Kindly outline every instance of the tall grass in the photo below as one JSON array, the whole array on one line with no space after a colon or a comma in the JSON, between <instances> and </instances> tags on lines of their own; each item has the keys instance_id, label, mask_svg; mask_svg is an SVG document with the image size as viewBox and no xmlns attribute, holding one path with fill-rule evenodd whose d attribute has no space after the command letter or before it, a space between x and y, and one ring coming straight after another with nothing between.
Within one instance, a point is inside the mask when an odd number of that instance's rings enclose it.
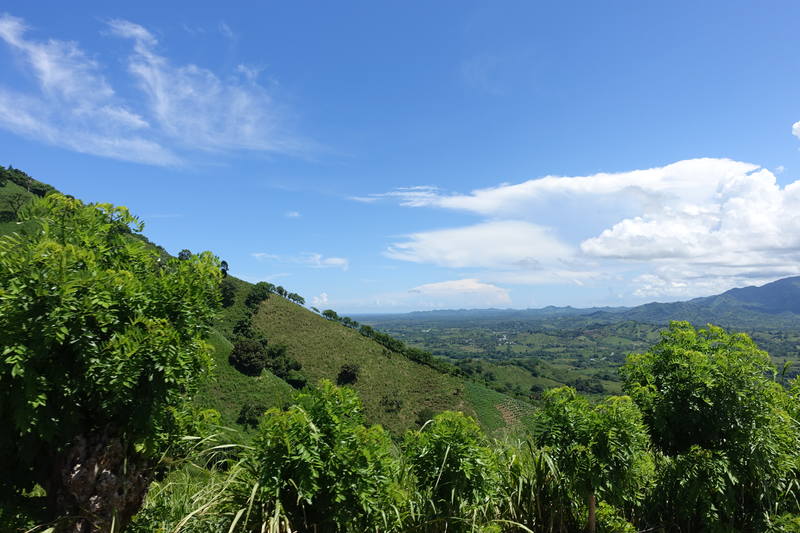
<instances>
[{"instance_id":1,"label":"tall grass","mask_svg":"<svg viewBox=\"0 0 800 533\"><path fill-rule=\"evenodd\" d=\"M323 392L285 411L269 410L252 445L222 444L235 434L223 429L204 438L187 438L188 451L180 461L171 463L169 474L152 484L145 504L128 531L135 533L216 533L253 532L286 533L306 531L455 533L460 532L526 532L559 533L576 530L580 509L550 453L524 440L500 442L487 440L475 422L461 413L442 413L417 431L409 431L402 443L393 443L379 426L365 427L361 418L353 415L355 396L347 389L323 388Z\"/></svg>"}]
</instances>

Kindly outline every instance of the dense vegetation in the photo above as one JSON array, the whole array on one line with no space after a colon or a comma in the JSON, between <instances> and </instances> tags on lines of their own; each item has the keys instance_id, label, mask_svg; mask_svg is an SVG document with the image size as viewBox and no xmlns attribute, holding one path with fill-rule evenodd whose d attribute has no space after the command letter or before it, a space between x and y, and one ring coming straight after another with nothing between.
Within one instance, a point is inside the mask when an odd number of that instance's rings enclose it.
<instances>
[{"instance_id":1,"label":"dense vegetation","mask_svg":"<svg viewBox=\"0 0 800 533\"><path fill-rule=\"evenodd\" d=\"M327 381L296 395L292 407L266 411L253 444L201 470L189 463L156 485L136 524L166 531L185 519L186 531L355 531L610 531L797 531L800 430L797 424L797 388L787 390L773 380L767 356L744 334L729 334L716 327L697 330L687 323L673 323L654 348L630 357L625 366L627 396L612 397L593 406L569 387L546 392L542 408L532 416L533 431L522 440L489 440L471 418L455 412L442 413L396 442L379 426L367 426L359 400L351 388L337 388ZM200 511L189 519L179 502L189 498Z\"/></svg>"},{"instance_id":2,"label":"dense vegetation","mask_svg":"<svg viewBox=\"0 0 800 533\"><path fill-rule=\"evenodd\" d=\"M107 529L114 520L124 524L139 506L147 488L148 470L165 442L180 426L179 413L200 377L210 369L209 347L203 340L212 320L218 296L219 263L210 253L163 262L158 252L129 234L142 228L126 209L107 205L83 206L80 201L54 194L27 203L18 214L23 230L0 238L0 341L4 363L0 369L0 466L4 474L0 482L0 495L7 498L38 485L47 491L50 515L92 515L94 524Z\"/></svg>"},{"instance_id":3,"label":"dense vegetation","mask_svg":"<svg viewBox=\"0 0 800 533\"><path fill-rule=\"evenodd\" d=\"M138 235L142 224L125 209L105 204L87 205L49 189L36 193L8 178L0 189L0 196L22 190L26 200L9 219L13 231L0 238L0 421L5 429L0 435L0 531L256 532L337 531L632 532L636 531L721 532L800 531L800 390L747 335L675 321L661 334L628 321L620 324L640 337L632 355L614 358L619 395L589 400L573 387L556 387L555 379L536 390L538 408L484 388L488 374L514 367L542 378L539 364L502 365L500 361L459 360L460 372L436 362L430 354L329 310L319 314L303 309L301 296L266 283L251 285L227 276L227 265L209 253L193 254L186 249L173 259Z\"/></svg>"}]
</instances>

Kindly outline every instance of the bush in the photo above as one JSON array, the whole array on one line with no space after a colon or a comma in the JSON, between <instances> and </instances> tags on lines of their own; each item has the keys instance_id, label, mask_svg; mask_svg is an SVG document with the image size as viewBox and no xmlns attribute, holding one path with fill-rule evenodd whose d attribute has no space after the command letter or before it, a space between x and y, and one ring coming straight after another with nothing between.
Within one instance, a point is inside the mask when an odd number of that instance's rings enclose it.
<instances>
[{"instance_id":1,"label":"bush","mask_svg":"<svg viewBox=\"0 0 800 533\"><path fill-rule=\"evenodd\" d=\"M383 395L379 403L383 407L385 412L394 413L399 412L403 405L403 401L395 394L392 395Z\"/></svg>"},{"instance_id":2,"label":"bush","mask_svg":"<svg viewBox=\"0 0 800 533\"><path fill-rule=\"evenodd\" d=\"M686 528L729 527L744 531L764 529L763 519L769 513L793 512L798 508L794 493L798 478L797 458L800 453L800 432L792 412L797 404L780 385L770 378L776 371L769 358L746 334L729 334L721 328L709 325L706 329L696 329L688 322L673 322L662 335L662 340L645 353L630 355L623 370L625 389L640 407L654 444L668 458L662 471L659 500L670 507L661 507L662 517L683 516ZM670 465L681 465L674 472Z\"/></svg>"},{"instance_id":3,"label":"bush","mask_svg":"<svg viewBox=\"0 0 800 533\"><path fill-rule=\"evenodd\" d=\"M436 413L430 407L425 407L418 411L415 422L419 427L423 426L423 425L434 417Z\"/></svg>"},{"instance_id":4,"label":"bush","mask_svg":"<svg viewBox=\"0 0 800 533\"><path fill-rule=\"evenodd\" d=\"M221 289L222 305L226 308L231 306L235 302L236 290L236 285L234 281L230 278L226 277L221 284Z\"/></svg>"},{"instance_id":5,"label":"bush","mask_svg":"<svg viewBox=\"0 0 800 533\"><path fill-rule=\"evenodd\" d=\"M471 530L467 525L457 523L460 517L480 518L479 523L491 517L491 502L499 493L499 464L497 456L488 444L475 420L457 412L442 412L420 430L407 433L403 443L404 455L415 478L420 500L417 504L420 510L418 518L422 523L432 520L448 520L452 531Z\"/></svg>"},{"instance_id":6,"label":"bush","mask_svg":"<svg viewBox=\"0 0 800 533\"><path fill-rule=\"evenodd\" d=\"M334 386L324 379L316 389L295 396L296 404L284 411L273 408L266 412L259 428L253 451L246 461L249 482L242 486L238 499L240 507L253 506L249 527L259 531L262 523L274 523L276 516L284 518L291 526L291 531L390 531L398 526L400 518L393 510L403 505L404 498L399 484L400 464L395 455L391 437L379 426L365 427L361 403L354 391Z\"/></svg>"},{"instance_id":7,"label":"bush","mask_svg":"<svg viewBox=\"0 0 800 533\"><path fill-rule=\"evenodd\" d=\"M232 350L229 356L229 363L235 368L242 373L249 376L259 376L267 364L267 347L265 341L249 338L241 338L235 342Z\"/></svg>"},{"instance_id":8,"label":"bush","mask_svg":"<svg viewBox=\"0 0 800 533\"><path fill-rule=\"evenodd\" d=\"M0 460L0 498L38 484L46 488L51 502L58 502L54 512L86 516L91 505L94 527L107 530L112 511L122 525L139 505L147 485L150 458L156 455L174 421L172 415L211 367L210 348L203 339L218 308L219 264L210 252L196 255L185 261L161 258L157 250L130 234L141 230L143 225L124 208L105 204L85 206L77 200L53 194L25 205L19 217L34 230L0 237L0 343L4 364L0 365ZM106 475L96 476L101 463ZM81 527L88 527L87 519L81 519Z\"/></svg>"},{"instance_id":9,"label":"bush","mask_svg":"<svg viewBox=\"0 0 800 533\"><path fill-rule=\"evenodd\" d=\"M252 310L256 310L261 303L263 301L269 298L274 289L273 285L266 282L257 282L252 288L245 300L245 305Z\"/></svg>"},{"instance_id":10,"label":"bush","mask_svg":"<svg viewBox=\"0 0 800 533\"><path fill-rule=\"evenodd\" d=\"M307 384L307 379L305 375L300 372L296 370L291 370L288 374L284 380L291 386L296 389L300 389L304 388Z\"/></svg>"},{"instance_id":11,"label":"bush","mask_svg":"<svg viewBox=\"0 0 800 533\"><path fill-rule=\"evenodd\" d=\"M341 386L342 385L353 384L358 380L360 370L360 366L356 364L348 363L342 366L339 373L337 377L337 384Z\"/></svg>"},{"instance_id":12,"label":"bush","mask_svg":"<svg viewBox=\"0 0 800 533\"><path fill-rule=\"evenodd\" d=\"M243 426L251 428L257 427L262 416L266 412L267 408L261 404L248 404L250 403L242 405L237 418L237 423Z\"/></svg>"}]
</instances>

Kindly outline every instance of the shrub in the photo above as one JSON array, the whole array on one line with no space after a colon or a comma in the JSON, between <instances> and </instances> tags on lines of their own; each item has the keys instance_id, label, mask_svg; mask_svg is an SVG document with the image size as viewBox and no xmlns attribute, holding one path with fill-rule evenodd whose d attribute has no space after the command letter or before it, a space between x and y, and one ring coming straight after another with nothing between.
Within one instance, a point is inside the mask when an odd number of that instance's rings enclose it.
<instances>
[{"instance_id":1,"label":"shrub","mask_svg":"<svg viewBox=\"0 0 800 533\"><path fill-rule=\"evenodd\" d=\"M414 422L420 427L430 420L434 417L436 413L431 408L427 407L423 407L419 412L418 410L417 416Z\"/></svg>"},{"instance_id":2,"label":"shrub","mask_svg":"<svg viewBox=\"0 0 800 533\"><path fill-rule=\"evenodd\" d=\"M796 490L798 469L796 458L800 455L800 432L792 413L797 405L781 386L770 378L776 371L768 356L746 334L729 334L721 328L709 325L706 329L696 329L688 322L673 322L662 335L662 340L645 353L630 355L623 371L626 390L639 405L655 446L670 459L665 465L658 497L662 503L673 502L671 507L661 509L664 517L693 513L684 516L686 528L725 527L748 531L764 529L763 519L767 514L797 510ZM670 465L682 465L675 472ZM695 502L693 494L699 491Z\"/></svg>"},{"instance_id":3,"label":"shrub","mask_svg":"<svg viewBox=\"0 0 800 533\"><path fill-rule=\"evenodd\" d=\"M32 230L0 237L0 342L4 364L0 366L0 464L0 493L15 492L41 483L56 506L54 512L85 516L91 504L94 527L107 530L112 511L117 513L116 524L124 524L139 505L147 486L149 459L156 454L164 432L173 425L173 414L211 366L210 349L203 339L218 307L219 264L210 252L196 255L185 261L160 258L158 251L130 234L141 230L143 225L124 208L108 204L88 205L55 193L27 204L19 216ZM101 480L95 469L102 463L105 474Z\"/></svg>"},{"instance_id":4,"label":"shrub","mask_svg":"<svg viewBox=\"0 0 800 533\"><path fill-rule=\"evenodd\" d=\"M250 338L240 338L235 342L232 350L229 356L229 363L242 373L249 376L259 376L267 364L267 348L266 343L262 340Z\"/></svg>"},{"instance_id":5,"label":"shrub","mask_svg":"<svg viewBox=\"0 0 800 533\"><path fill-rule=\"evenodd\" d=\"M230 307L235 302L236 290L236 285L234 281L230 278L226 277L221 284L221 291L222 303L223 307Z\"/></svg>"},{"instance_id":6,"label":"shrub","mask_svg":"<svg viewBox=\"0 0 800 533\"><path fill-rule=\"evenodd\" d=\"M273 408L266 412L259 428L253 451L246 463L249 483L241 487L238 499L242 508L252 505L253 510L248 526L256 530L277 516L283 516L293 530L314 531L389 531L397 528L400 518L396 510L404 502L399 483L400 465L395 455L391 438L380 426L365 427L361 403L353 390L334 386L324 379L316 389L298 394L295 398L296 404L283 411Z\"/></svg>"},{"instance_id":7,"label":"shrub","mask_svg":"<svg viewBox=\"0 0 800 533\"><path fill-rule=\"evenodd\" d=\"M580 498L571 491L569 480L559 468L552 452L546 448L537 448L531 440L506 444L501 451L501 463L503 467L501 487L503 492L501 516L538 532L551 533L580 530Z\"/></svg>"},{"instance_id":8,"label":"shrub","mask_svg":"<svg viewBox=\"0 0 800 533\"><path fill-rule=\"evenodd\" d=\"M356 364L350 363L346 363L341 367L337 377L337 384L341 386L342 385L353 384L358 380L360 370L360 366Z\"/></svg>"},{"instance_id":9,"label":"shrub","mask_svg":"<svg viewBox=\"0 0 800 533\"><path fill-rule=\"evenodd\" d=\"M396 392L395 394L389 395L383 395L379 403L383 407L385 412L395 413L400 411L403 405L403 400L397 396Z\"/></svg>"},{"instance_id":10,"label":"shrub","mask_svg":"<svg viewBox=\"0 0 800 533\"><path fill-rule=\"evenodd\" d=\"M249 403L242 405L238 414L237 423L243 426L253 428L257 427L262 416L267 409L266 407L260 404L252 404Z\"/></svg>"},{"instance_id":11,"label":"shrub","mask_svg":"<svg viewBox=\"0 0 800 533\"><path fill-rule=\"evenodd\" d=\"M489 446L475 420L457 412L444 412L435 416L431 422L418 431L411 431L406 434L403 445L404 454L411 472L415 476L419 499L417 503L419 510L418 519L423 523L433 520L448 522L451 531L469 531L472 526L462 520L483 522L489 520L492 514L492 502L498 494L500 481L498 457Z\"/></svg>"},{"instance_id":12,"label":"shrub","mask_svg":"<svg viewBox=\"0 0 800 533\"><path fill-rule=\"evenodd\" d=\"M639 410L629 397L611 397L593 407L572 388L563 387L548 391L544 396L544 404L534 417L535 438L538 445L550 448L560 468L569 479L572 490L586 501L590 532L595 531L593 518L597 499L620 508L631 508L639 504L653 480L653 465L649 450L650 442Z\"/></svg>"},{"instance_id":13,"label":"shrub","mask_svg":"<svg viewBox=\"0 0 800 533\"><path fill-rule=\"evenodd\" d=\"M249 309L253 310L257 309L261 302L269 298L270 294L274 291L274 286L266 282L257 282L252 288L245 300L245 304Z\"/></svg>"}]
</instances>

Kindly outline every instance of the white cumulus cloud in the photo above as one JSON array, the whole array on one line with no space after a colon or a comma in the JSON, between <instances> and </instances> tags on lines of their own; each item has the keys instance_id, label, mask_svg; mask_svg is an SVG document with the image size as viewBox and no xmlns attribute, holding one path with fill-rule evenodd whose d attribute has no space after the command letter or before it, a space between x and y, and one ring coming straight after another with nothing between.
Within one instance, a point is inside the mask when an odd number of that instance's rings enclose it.
<instances>
[{"instance_id":1,"label":"white cumulus cloud","mask_svg":"<svg viewBox=\"0 0 800 533\"><path fill-rule=\"evenodd\" d=\"M474 267L492 269L481 277L508 283L582 283L614 277L624 279L629 271L629 294L641 297L681 297L708 294L735 286L768 281L785 276L800 274L800 180L781 187L772 171L753 164L727 159L704 158L681 161L657 168L571 177L552 176L472 191L468 194L448 193L431 186L401 189L364 197L373 201L393 200L407 207L423 207L465 211L484 218L482 223L457 228L419 232L409 235L406 241L392 244L385 255L400 260L429 263L451 268Z\"/></svg>"},{"instance_id":2,"label":"white cumulus cloud","mask_svg":"<svg viewBox=\"0 0 800 533\"><path fill-rule=\"evenodd\" d=\"M387 257L419 263L430 263L442 266L457 268L464 267L538 267L543 262L571 256L573 252L571 248L558 240L549 229L524 221L490 221L471 226L415 233L407 236L408 241L393 243L386 252Z\"/></svg>"},{"instance_id":3,"label":"white cumulus cloud","mask_svg":"<svg viewBox=\"0 0 800 533\"><path fill-rule=\"evenodd\" d=\"M312 297L312 305L316 307L321 306L327 305L329 301L329 297L326 292L322 292L319 296Z\"/></svg>"},{"instance_id":4,"label":"white cumulus cloud","mask_svg":"<svg viewBox=\"0 0 800 533\"><path fill-rule=\"evenodd\" d=\"M475 306L511 305L511 299L507 290L492 284L482 282L477 279L471 278L425 284L413 288L408 291L421 295L432 301L432 307L445 307L459 301L462 305L466 302L474 302Z\"/></svg>"}]
</instances>

